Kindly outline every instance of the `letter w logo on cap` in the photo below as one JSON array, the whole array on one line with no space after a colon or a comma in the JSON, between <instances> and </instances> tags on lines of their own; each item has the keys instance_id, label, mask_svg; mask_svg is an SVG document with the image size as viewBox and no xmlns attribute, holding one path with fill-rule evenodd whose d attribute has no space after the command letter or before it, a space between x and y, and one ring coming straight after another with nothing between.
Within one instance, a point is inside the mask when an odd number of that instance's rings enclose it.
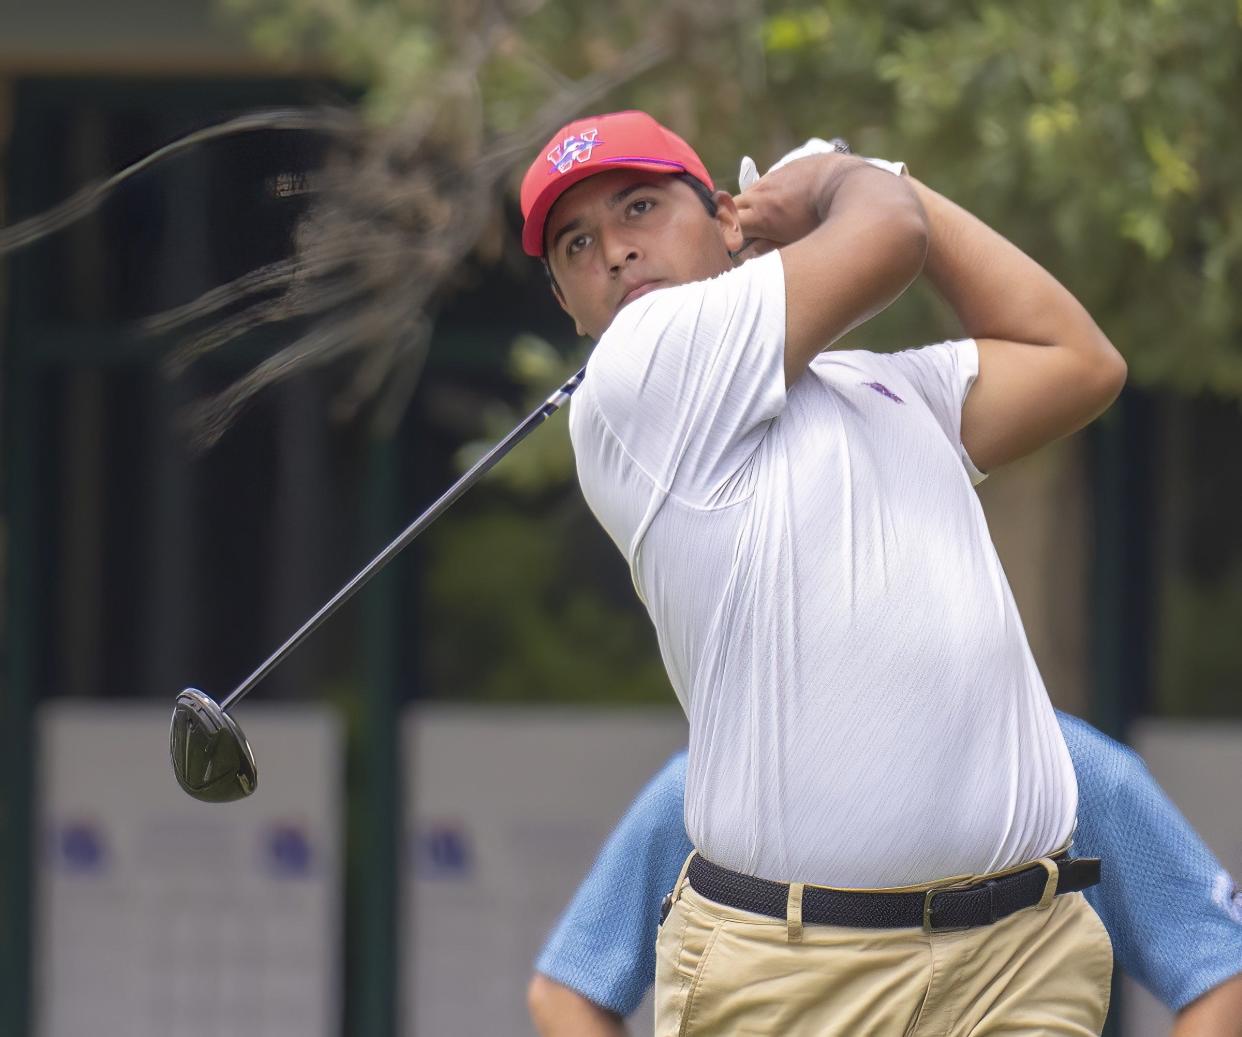
<instances>
[{"instance_id":1,"label":"letter w logo on cap","mask_svg":"<svg viewBox=\"0 0 1242 1037\"><path fill-rule=\"evenodd\" d=\"M584 130L580 135L572 135L565 138L563 142L547 154L547 161L559 172L563 174L569 171L575 162L584 163L590 158L594 148L604 142L597 139L598 129Z\"/></svg>"}]
</instances>

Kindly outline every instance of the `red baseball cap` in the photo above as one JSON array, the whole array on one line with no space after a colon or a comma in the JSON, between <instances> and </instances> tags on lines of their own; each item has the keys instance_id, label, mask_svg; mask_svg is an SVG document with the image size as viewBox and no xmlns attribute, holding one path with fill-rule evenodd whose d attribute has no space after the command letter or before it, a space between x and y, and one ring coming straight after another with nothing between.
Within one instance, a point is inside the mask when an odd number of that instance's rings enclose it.
<instances>
[{"instance_id":1,"label":"red baseball cap","mask_svg":"<svg viewBox=\"0 0 1242 1037\"><path fill-rule=\"evenodd\" d=\"M544 153L531 164L523 179L520 198L524 222L522 244L526 254L537 257L544 255L544 232L547 215L559 197L570 187L591 175L617 168L648 169L663 173L690 173L714 191L714 185L701 159L685 141L644 112L631 110L588 117L571 122L555 134L544 149Z\"/></svg>"}]
</instances>

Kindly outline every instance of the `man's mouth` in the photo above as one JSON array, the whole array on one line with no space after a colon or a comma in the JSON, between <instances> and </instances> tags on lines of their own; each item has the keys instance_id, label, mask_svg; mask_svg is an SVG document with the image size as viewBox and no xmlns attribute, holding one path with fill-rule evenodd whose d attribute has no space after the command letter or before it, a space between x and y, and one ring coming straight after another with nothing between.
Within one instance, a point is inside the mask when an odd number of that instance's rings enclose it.
<instances>
[{"instance_id":1,"label":"man's mouth","mask_svg":"<svg viewBox=\"0 0 1242 1037\"><path fill-rule=\"evenodd\" d=\"M624 295L618 305L618 310L651 291L658 289L663 283L656 280L641 284L634 288Z\"/></svg>"}]
</instances>

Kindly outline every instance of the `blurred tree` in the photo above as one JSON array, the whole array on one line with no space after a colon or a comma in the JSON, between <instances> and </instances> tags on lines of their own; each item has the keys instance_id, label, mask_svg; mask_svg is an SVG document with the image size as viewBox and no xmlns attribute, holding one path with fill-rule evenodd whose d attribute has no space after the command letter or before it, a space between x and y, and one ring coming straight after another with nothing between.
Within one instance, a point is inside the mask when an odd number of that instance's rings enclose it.
<instances>
[{"instance_id":1,"label":"blurred tree","mask_svg":"<svg viewBox=\"0 0 1242 1037\"><path fill-rule=\"evenodd\" d=\"M978 5L941 0L884 0L865 6L838 0L796 0L722 8L687 35L687 8L641 0L604 8L561 0L528 0L496 60L478 70L467 92L483 134L524 126L550 86L587 74L642 37L678 41L663 57L577 108L644 107L676 127L697 146L722 186L732 187L736 158L748 151L764 165L807 136L843 134L860 153L904 158L916 174L963 203L1054 270L1076 292L1127 356L1136 383L1242 398L1242 302L1232 286L1242 282L1242 147L1233 131L1233 105L1242 94L1242 6L1199 0L1085 0L1077 4ZM256 41L277 55L312 51L327 56L364 91L371 120L396 124L462 63L461 54L486 22L484 6L458 8L448 17L434 5L370 0L226 0L254 22ZM567 571L564 558L550 554L528 518L535 498L546 511L571 482L572 460L562 422L530 441L500 470L521 505L439 538L431 586L467 631L475 621L461 597L490 596L518 584L545 601ZM574 641L566 616L608 616L587 588L586 598L545 626L524 623L475 684L501 697L534 682L551 689L549 665ZM1215 650L1228 639L1206 637L1229 616L1230 581L1177 585L1165 603L1166 627L1193 649L1166 655L1165 669L1187 655L1226 673L1234 654ZM854 335L854 343L882 349L916 344L953 333L952 321L927 291L916 291ZM570 358L528 336L515 342L511 365L531 404L587 352L582 342ZM519 416L519 408L490 407L483 434L498 435ZM435 668L447 679L462 648L449 634ZM611 688L606 664L594 684L612 694L644 694L644 682ZM621 623L613 638L625 659L642 637ZM473 546L485 540L506 546L494 557L481 558ZM513 157L512 188L536 141ZM560 542L573 540L562 511ZM597 628L585 643L605 645ZM488 258L504 251L492 237ZM474 573L461 584L447 576Z\"/></svg>"},{"instance_id":2,"label":"blurred tree","mask_svg":"<svg viewBox=\"0 0 1242 1037\"><path fill-rule=\"evenodd\" d=\"M265 324L286 323L292 343L196 414L203 441L212 441L255 393L305 367L354 357L355 376L337 404L345 416L378 399L377 422L390 430L404 409L421 371L435 313L469 262L519 258L506 205L527 160L559 124L589 109L645 107L690 138L726 187L744 150L766 163L806 136L844 134L857 152L905 158L920 177L958 199L1055 270L1084 301L1127 356L1135 382L1242 397L1242 305L1232 288L1242 276L1242 156L1231 107L1242 94L1242 7L1216 0L1085 0L1070 7L1045 0L1020 6L931 0L881 0L866 6L839 0L623 0L603 6L548 0L219 0L250 25L255 44L273 56L326 63L361 95L361 120L341 112L302 120L337 140L334 158L312 182L289 186L313 198L290 260L254 273L152 323L159 331L197 329L170 362L175 370ZM906 345L952 330L927 296L913 295L866 328L859 341ZM59 223L34 220L0 232L0 256L86 212L107 194L96 187L66 205Z\"/></svg>"},{"instance_id":3,"label":"blurred tree","mask_svg":"<svg viewBox=\"0 0 1242 1037\"><path fill-rule=\"evenodd\" d=\"M782 81L804 88L813 74L833 119L840 118L860 149L899 153L922 176L962 201L1053 268L1076 291L1126 355L1137 383L1242 396L1242 310L1234 286L1242 276L1242 162L1234 105L1242 93L1242 7L1203 0L1159 0L1149 3L1090 0L1075 4L973 5L896 2L865 8L831 0L822 7L832 28L818 47L796 46L771 59L775 92L785 93ZM816 116L802 104L800 124Z\"/></svg>"},{"instance_id":4,"label":"blurred tree","mask_svg":"<svg viewBox=\"0 0 1242 1037\"><path fill-rule=\"evenodd\" d=\"M1242 302L1232 286L1242 282L1242 154L1233 106L1242 94L1242 6L1210 0L1083 0L1079 3L970 4L948 0L882 0L865 6L843 0L794 0L764 5L752 0L707 6L684 0L636 0L590 6L565 0L522 0L506 8L481 2L450 5L414 0L222 0L252 22L256 44L277 56L316 54L361 88L372 122L397 126L447 120L449 133L478 139L527 127L550 93L607 68L616 76L607 88L579 98L579 108L627 105L647 108L684 132L728 187L739 154L750 151L763 164L806 136L843 134L858 152L905 158L919 176L970 207L1056 271L1076 291L1126 354L1137 383L1242 396ZM925 299L897 311L870 331L868 340L908 344L950 329ZM618 61L643 40L663 43L642 68L618 69ZM511 188L534 148L511 152Z\"/></svg>"},{"instance_id":5,"label":"blurred tree","mask_svg":"<svg viewBox=\"0 0 1242 1037\"><path fill-rule=\"evenodd\" d=\"M582 505L573 477L573 457L563 418L550 423L505 459L489 488L480 488L452 519L429 530L424 545L428 573L423 587L432 606L424 613L427 685L437 694L459 699L567 701L577 703L670 703L668 685L648 618L634 599L628 567ZM461 449L458 463L464 469L513 426L522 413L532 411L564 376L565 358L549 344L529 335L520 337L512 348L510 374L524 390L521 408L494 403L484 409L479 438Z\"/></svg>"},{"instance_id":6,"label":"blurred tree","mask_svg":"<svg viewBox=\"0 0 1242 1037\"><path fill-rule=\"evenodd\" d=\"M562 489L514 500L485 489L464 513L430 530L425 551L429 564L423 589L431 605L422 616L426 683L436 697L498 701L555 701L579 704L626 703L673 704L648 619L634 601L626 567L579 501Z\"/></svg>"},{"instance_id":7,"label":"blurred tree","mask_svg":"<svg viewBox=\"0 0 1242 1037\"><path fill-rule=\"evenodd\" d=\"M289 327L290 344L195 414L203 442L213 441L254 394L306 367L353 358L355 375L337 403L344 416L373 401L380 429L394 428L419 378L437 311L467 270L500 262L530 265L517 248L511 198L524 165L559 124L588 110L644 107L685 134L726 188L743 151L765 165L808 135L845 135L857 152L906 159L914 173L966 205L1052 269L1084 302L1128 358L1135 383L1242 400L1242 198L1242 155L1232 107L1242 95L1242 5L1214 0L1084 0L1069 6L1044 0L1021 5L924 0L879 0L866 6L839 0L622 0L606 5L537 0L221 0L270 55L325 63L362 98L361 109L308 120L338 143L322 174L293 188L313 198L290 257L152 322L161 331L192 332L171 361L176 369L266 323ZM928 292L915 291L855 334L854 345L904 347L953 333L952 322ZM564 434L549 431L534 439L502 469L524 494L541 478L564 487L570 471ZM0 256L54 225L32 221L0 232ZM104 197L89 192L61 215L72 218ZM533 347L526 340L514 354L519 374ZM514 416L502 410L490 420L492 429ZM545 357L577 350L568 341Z\"/></svg>"}]
</instances>

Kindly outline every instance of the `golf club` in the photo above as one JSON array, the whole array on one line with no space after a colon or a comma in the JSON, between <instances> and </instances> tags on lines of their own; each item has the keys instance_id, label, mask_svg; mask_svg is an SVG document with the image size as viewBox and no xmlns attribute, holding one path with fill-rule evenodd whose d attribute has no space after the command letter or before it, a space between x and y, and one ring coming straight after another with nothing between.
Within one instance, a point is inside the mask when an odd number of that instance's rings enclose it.
<instances>
[{"instance_id":1,"label":"golf club","mask_svg":"<svg viewBox=\"0 0 1242 1037\"><path fill-rule=\"evenodd\" d=\"M560 408L581 383L586 368L582 368L483 457L315 613L292 636L220 703L196 688L185 688L176 699L170 733L170 751L177 780L187 794L205 802L227 802L250 796L257 786L257 768L252 750L241 729L227 711L259 683L333 613L444 512L526 436ZM807 153L826 152L850 153L850 145L842 139L808 141ZM760 177L749 159L738 184L744 190ZM734 256L741 254L754 242L747 240Z\"/></svg>"},{"instance_id":2,"label":"golf club","mask_svg":"<svg viewBox=\"0 0 1242 1037\"><path fill-rule=\"evenodd\" d=\"M199 689L187 688L177 696L171 723L170 751L174 772L183 791L203 802L230 802L251 795L257 787L257 769L253 753L238 723L226 712L261 681L330 616L444 512L525 437L561 407L579 386L586 371L583 367L489 451L316 612L225 699L218 703Z\"/></svg>"}]
</instances>

